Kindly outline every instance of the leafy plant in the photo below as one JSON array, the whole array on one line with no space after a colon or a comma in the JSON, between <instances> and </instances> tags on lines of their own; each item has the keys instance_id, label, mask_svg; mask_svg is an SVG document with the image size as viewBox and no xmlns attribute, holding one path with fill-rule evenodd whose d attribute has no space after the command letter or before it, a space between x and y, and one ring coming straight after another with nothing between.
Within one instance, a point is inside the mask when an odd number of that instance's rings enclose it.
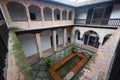
<instances>
[{"instance_id":1,"label":"leafy plant","mask_svg":"<svg viewBox=\"0 0 120 80\"><path fill-rule=\"evenodd\" d=\"M76 52L78 52L77 48L76 48L73 46L71 46L71 51L75 53Z\"/></svg>"},{"instance_id":2,"label":"leafy plant","mask_svg":"<svg viewBox=\"0 0 120 80\"><path fill-rule=\"evenodd\" d=\"M50 67L52 61L49 59L48 58L45 62L48 67Z\"/></svg>"},{"instance_id":3,"label":"leafy plant","mask_svg":"<svg viewBox=\"0 0 120 80\"><path fill-rule=\"evenodd\" d=\"M65 78L63 78L63 80L68 80Z\"/></svg>"},{"instance_id":4,"label":"leafy plant","mask_svg":"<svg viewBox=\"0 0 120 80\"><path fill-rule=\"evenodd\" d=\"M94 56L92 54L88 54L88 58L90 59Z\"/></svg>"}]
</instances>

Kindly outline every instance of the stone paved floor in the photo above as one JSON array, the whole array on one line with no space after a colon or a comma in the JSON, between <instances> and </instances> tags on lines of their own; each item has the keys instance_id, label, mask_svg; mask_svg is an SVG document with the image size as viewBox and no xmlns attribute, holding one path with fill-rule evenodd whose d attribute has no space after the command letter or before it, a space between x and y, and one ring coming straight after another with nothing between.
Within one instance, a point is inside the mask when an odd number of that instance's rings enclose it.
<instances>
[{"instance_id":1,"label":"stone paved floor","mask_svg":"<svg viewBox=\"0 0 120 80\"><path fill-rule=\"evenodd\" d=\"M53 80L51 76L48 72L48 68L46 66L45 62L47 59L51 59L52 63L51 66L53 66L60 61L70 54L72 53L70 49L70 47L68 47L63 50L61 50L55 53L52 53L54 54L50 56L41 60L41 61L33 65L32 64L32 69L35 77L36 79L37 80ZM88 64L84 66L84 69L83 69L79 71L78 72L72 79L73 80L79 80L79 75L80 77L83 73L85 68L87 69L89 68L89 63L91 60L87 63ZM84 52L86 56L89 52L89 54L94 54L90 52L79 48L77 48L78 50L78 52Z\"/></svg>"}]
</instances>

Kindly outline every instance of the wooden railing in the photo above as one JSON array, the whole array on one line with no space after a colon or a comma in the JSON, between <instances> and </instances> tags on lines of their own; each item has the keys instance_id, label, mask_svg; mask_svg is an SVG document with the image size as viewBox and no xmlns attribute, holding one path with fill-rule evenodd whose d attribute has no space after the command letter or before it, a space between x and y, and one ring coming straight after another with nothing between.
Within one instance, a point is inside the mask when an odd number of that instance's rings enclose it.
<instances>
[{"instance_id":1,"label":"wooden railing","mask_svg":"<svg viewBox=\"0 0 120 80\"><path fill-rule=\"evenodd\" d=\"M105 25L117 27L120 26L120 19L116 18L118 19L105 19L100 18L96 19L75 19L75 24L85 24L98 25Z\"/></svg>"},{"instance_id":2,"label":"wooden railing","mask_svg":"<svg viewBox=\"0 0 120 80\"><path fill-rule=\"evenodd\" d=\"M7 46L8 47L7 43L8 45L7 41L8 43L8 35L9 31L5 22L4 21L0 21L0 80L5 80L3 76L4 70L3 69L5 66L5 61L7 54L8 50Z\"/></svg>"}]
</instances>

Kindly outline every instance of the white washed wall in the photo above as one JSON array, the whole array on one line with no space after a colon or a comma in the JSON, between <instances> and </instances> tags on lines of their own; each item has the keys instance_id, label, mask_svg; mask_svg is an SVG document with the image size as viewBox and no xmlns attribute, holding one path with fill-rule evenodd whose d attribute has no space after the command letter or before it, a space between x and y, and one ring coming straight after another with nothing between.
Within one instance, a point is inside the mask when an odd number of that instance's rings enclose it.
<instances>
[{"instance_id":1,"label":"white washed wall","mask_svg":"<svg viewBox=\"0 0 120 80\"><path fill-rule=\"evenodd\" d=\"M113 8L110 18L120 18L120 5L115 5Z\"/></svg>"},{"instance_id":2,"label":"white washed wall","mask_svg":"<svg viewBox=\"0 0 120 80\"><path fill-rule=\"evenodd\" d=\"M27 57L32 55L38 53L37 50L36 42L35 35L33 34L24 34L22 35L18 35L18 38L21 44L23 50L26 56Z\"/></svg>"},{"instance_id":3,"label":"white washed wall","mask_svg":"<svg viewBox=\"0 0 120 80\"><path fill-rule=\"evenodd\" d=\"M59 29L57 30L58 40L58 45L63 44L63 29Z\"/></svg>"},{"instance_id":4,"label":"white washed wall","mask_svg":"<svg viewBox=\"0 0 120 80\"><path fill-rule=\"evenodd\" d=\"M51 44L50 37L52 35L51 31L44 31L40 34L41 40L42 51L46 50L50 48L51 48Z\"/></svg>"}]
</instances>

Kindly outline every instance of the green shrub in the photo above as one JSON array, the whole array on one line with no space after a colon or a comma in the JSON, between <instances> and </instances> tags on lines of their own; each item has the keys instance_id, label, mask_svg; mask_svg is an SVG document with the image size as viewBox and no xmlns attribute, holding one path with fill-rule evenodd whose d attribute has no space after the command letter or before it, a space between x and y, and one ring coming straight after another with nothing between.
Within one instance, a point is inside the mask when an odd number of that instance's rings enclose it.
<instances>
[{"instance_id":1,"label":"green shrub","mask_svg":"<svg viewBox=\"0 0 120 80\"><path fill-rule=\"evenodd\" d=\"M50 67L50 65L52 61L49 59L48 58L45 62L48 67Z\"/></svg>"},{"instance_id":2,"label":"green shrub","mask_svg":"<svg viewBox=\"0 0 120 80\"><path fill-rule=\"evenodd\" d=\"M92 54L88 54L88 58L90 59L94 56Z\"/></svg>"},{"instance_id":3,"label":"green shrub","mask_svg":"<svg viewBox=\"0 0 120 80\"><path fill-rule=\"evenodd\" d=\"M71 46L71 51L74 52L78 52L77 48L76 48L73 46Z\"/></svg>"}]
</instances>

